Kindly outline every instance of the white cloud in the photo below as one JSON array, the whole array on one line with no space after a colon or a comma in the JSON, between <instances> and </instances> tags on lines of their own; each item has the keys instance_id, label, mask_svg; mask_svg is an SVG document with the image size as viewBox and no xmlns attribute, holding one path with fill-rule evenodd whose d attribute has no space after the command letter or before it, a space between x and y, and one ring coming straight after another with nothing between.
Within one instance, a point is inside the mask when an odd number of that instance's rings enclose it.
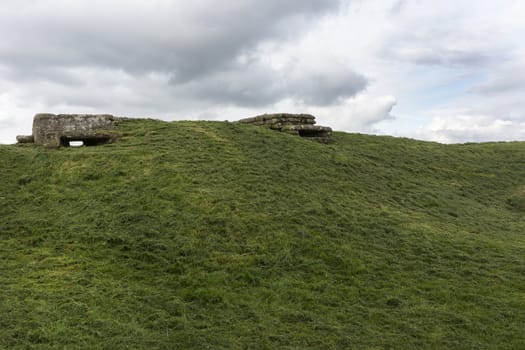
<instances>
[{"instance_id":1,"label":"white cloud","mask_svg":"<svg viewBox=\"0 0 525 350\"><path fill-rule=\"evenodd\" d=\"M416 134L418 138L436 141L444 143L459 143L467 141L472 142L507 141L515 141L522 140L525 133L525 122L521 122L501 119L488 115L471 115L459 113L455 115L449 115L442 117L435 117L429 125L419 129Z\"/></svg>"},{"instance_id":2,"label":"white cloud","mask_svg":"<svg viewBox=\"0 0 525 350\"><path fill-rule=\"evenodd\" d=\"M24 135L31 134L32 122L32 118L21 118L18 116L31 115L32 111L18 103L16 98L17 97L5 92L0 94L0 144L6 144L15 143L15 135ZM38 106L37 101L34 106Z\"/></svg>"},{"instance_id":3,"label":"white cloud","mask_svg":"<svg viewBox=\"0 0 525 350\"><path fill-rule=\"evenodd\" d=\"M455 2L405 1L401 10L390 17L391 30L383 35L381 51L385 62L390 61L398 70L383 68L383 72L396 74L397 87L394 92L398 101L396 115L399 121L397 130L394 122L388 125L390 132L400 135L445 142L488 141L501 140L524 140L525 106L525 77L522 73L525 69L523 36L525 32L525 7L522 1L466 1Z\"/></svg>"},{"instance_id":4,"label":"white cloud","mask_svg":"<svg viewBox=\"0 0 525 350\"><path fill-rule=\"evenodd\" d=\"M363 93L351 98L347 99L340 104L332 107L322 108L308 108L312 113L319 116L318 120L331 126L336 130L352 132L376 132L375 125L383 121L396 118L391 114L392 110L396 104L396 100L394 96L373 96Z\"/></svg>"}]
</instances>

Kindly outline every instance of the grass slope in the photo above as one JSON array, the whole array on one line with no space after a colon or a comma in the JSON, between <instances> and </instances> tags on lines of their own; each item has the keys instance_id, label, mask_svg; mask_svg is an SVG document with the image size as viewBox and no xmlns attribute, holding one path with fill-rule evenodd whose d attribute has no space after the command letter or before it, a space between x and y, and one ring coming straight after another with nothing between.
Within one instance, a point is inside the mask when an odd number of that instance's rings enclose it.
<instances>
[{"instance_id":1,"label":"grass slope","mask_svg":"<svg viewBox=\"0 0 525 350\"><path fill-rule=\"evenodd\" d=\"M50 150L31 145L0 146L0 348L13 349L135 349L330 348L384 349L525 349L525 143L446 145L385 137L337 133L333 145L323 145L261 128L232 123L129 120L117 127L123 137L116 143L104 146Z\"/></svg>"}]
</instances>

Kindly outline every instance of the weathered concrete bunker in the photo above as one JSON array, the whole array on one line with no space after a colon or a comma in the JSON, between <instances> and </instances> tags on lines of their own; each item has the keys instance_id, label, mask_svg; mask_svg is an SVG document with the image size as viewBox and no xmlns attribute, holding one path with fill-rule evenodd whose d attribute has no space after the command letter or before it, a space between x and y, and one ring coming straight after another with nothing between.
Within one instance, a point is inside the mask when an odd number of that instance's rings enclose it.
<instances>
[{"instance_id":1,"label":"weathered concrete bunker","mask_svg":"<svg viewBox=\"0 0 525 350\"><path fill-rule=\"evenodd\" d=\"M18 143L33 143L43 145L47 147L58 147L63 146L68 147L73 142L77 141L86 146L92 146L112 142L114 137L108 130L112 128L115 120L119 118L106 114L95 115L85 114L36 114L33 121L32 135L26 136L17 136Z\"/></svg>"},{"instance_id":2,"label":"weathered concrete bunker","mask_svg":"<svg viewBox=\"0 0 525 350\"><path fill-rule=\"evenodd\" d=\"M277 114L266 114L239 120L240 123L256 125L267 127L274 130L306 138L312 140L325 143L331 142L332 129L329 127L315 125L315 117L308 114L299 114L279 113Z\"/></svg>"},{"instance_id":3,"label":"weathered concrete bunker","mask_svg":"<svg viewBox=\"0 0 525 350\"><path fill-rule=\"evenodd\" d=\"M43 114L36 114L33 120L32 135L22 136L17 136L17 142L22 143L33 143L45 146L50 148L67 147L75 145L92 146L114 142L116 133L111 131L116 122L128 118L120 118L107 114ZM270 129L298 136L323 143L328 143L332 141L332 129L328 127L315 125L315 117L307 114L276 113L278 114L266 114L239 120L240 123L256 125L270 128Z\"/></svg>"}]
</instances>

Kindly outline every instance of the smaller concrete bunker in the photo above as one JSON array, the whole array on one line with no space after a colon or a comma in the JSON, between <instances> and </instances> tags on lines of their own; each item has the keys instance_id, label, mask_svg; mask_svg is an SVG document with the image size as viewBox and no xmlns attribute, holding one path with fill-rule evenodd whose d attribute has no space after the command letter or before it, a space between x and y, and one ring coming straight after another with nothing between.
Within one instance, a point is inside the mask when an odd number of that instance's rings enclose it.
<instances>
[{"instance_id":1,"label":"smaller concrete bunker","mask_svg":"<svg viewBox=\"0 0 525 350\"><path fill-rule=\"evenodd\" d=\"M91 146L113 142L114 136L107 131L112 128L116 119L114 116L107 114L45 114L36 114L33 121L32 135L26 136L17 136L18 143L33 143L42 145L53 148L62 146L67 147L74 144L78 145Z\"/></svg>"},{"instance_id":2,"label":"smaller concrete bunker","mask_svg":"<svg viewBox=\"0 0 525 350\"><path fill-rule=\"evenodd\" d=\"M314 116L307 114L276 113L278 114L265 114L249 118L239 120L240 123L256 125L267 127L273 130L279 131L324 143L328 143L332 141L332 129L329 127L314 125L316 124Z\"/></svg>"}]
</instances>

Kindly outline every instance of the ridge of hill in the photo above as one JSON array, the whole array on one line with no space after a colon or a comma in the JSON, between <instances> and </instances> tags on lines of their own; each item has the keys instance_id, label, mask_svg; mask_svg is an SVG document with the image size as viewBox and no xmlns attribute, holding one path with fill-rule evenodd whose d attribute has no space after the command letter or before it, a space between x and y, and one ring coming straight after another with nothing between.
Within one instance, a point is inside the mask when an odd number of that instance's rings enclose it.
<instances>
[{"instance_id":1,"label":"ridge of hill","mask_svg":"<svg viewBox=\"0 0 525 350\"><path fill-rule=\"evenodd\" d=\"M33 145L0 145L0 348L13 349L101 348L210 349L260 348L453 349L516 349L525 347L525 142L448 145L396 138L334 132L334 144L320 144L255 126L223 122L164 122L152 120L123 120L115 129L121 136L116 143L100 146L51 150Z\"/></svg>"}]
</instances>

